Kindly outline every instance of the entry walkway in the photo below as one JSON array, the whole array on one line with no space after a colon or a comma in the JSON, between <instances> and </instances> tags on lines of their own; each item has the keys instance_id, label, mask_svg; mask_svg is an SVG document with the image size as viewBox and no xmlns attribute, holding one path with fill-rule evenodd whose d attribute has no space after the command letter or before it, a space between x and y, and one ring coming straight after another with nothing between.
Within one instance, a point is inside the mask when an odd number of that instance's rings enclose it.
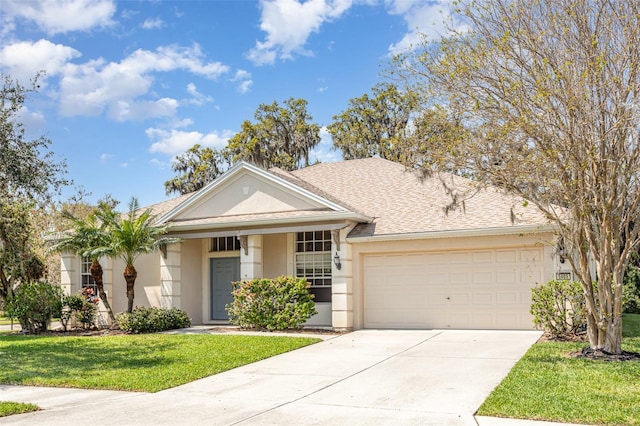
<instances>
[{"instance_id":1,"label":"entry walkway","mask_svg":"<svg viewBox=\"0 0 640 426\"><path fill-rule=\"evenodd\" d=\"M32 402L41 406L45 411L3 418L1 424L14 425L46 424L51 425L85 424L106 425L161 425L165 424L218 425L449 425L473 426L541 425L546 423L477 417L472 415L488 395L529 347L539 338L540 333L523 331L438 331L362 330L327 339L320 343L154 394L0 386L0 400Z\"/></svg>"}]
</instances>

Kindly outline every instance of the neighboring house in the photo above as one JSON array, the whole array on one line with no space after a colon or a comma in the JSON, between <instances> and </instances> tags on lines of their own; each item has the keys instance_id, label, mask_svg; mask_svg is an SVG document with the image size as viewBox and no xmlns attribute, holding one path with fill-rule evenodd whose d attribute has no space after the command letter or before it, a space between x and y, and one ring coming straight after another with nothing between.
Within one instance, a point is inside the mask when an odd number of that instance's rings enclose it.
<instances>
[{"instance_id":1,"label":"neighboring house","mask_svg":"<svg viewBox=\"0 0 640 426\"><path fill-rule=\"evenodd\" d=\"M171 223L171 234L183 239L160 253L143 256L137 261L136 304L186 309L195 324L213 324L227 321L225 305L231 301L231 281L293 274L309 279L319 312L307 325L330 326L338 329L393 328L531 329L533 325L529 311L531 288L570 270L556 255L554 230L535 207L496 190L481 191L464 203L464 209L444 212L450 200L439 177L423 179L399 164L382 159L373 158L315 165L289 173L276 168L268 171L241 162L201 190L152 206L160 223ZM123 266L119 260L103 259L105 284L115 312L126 309ZM62 280L68 291L76 292L82 286L81 260L67 254L63 258ZM450 182L463 187L470 181L449 175Z\"/></svg>"}]
</instances>

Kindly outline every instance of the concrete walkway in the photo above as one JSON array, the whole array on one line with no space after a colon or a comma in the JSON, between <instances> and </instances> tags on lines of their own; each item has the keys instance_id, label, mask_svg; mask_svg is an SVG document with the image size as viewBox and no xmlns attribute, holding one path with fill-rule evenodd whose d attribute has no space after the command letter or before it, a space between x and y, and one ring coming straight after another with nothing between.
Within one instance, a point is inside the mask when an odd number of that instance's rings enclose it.
<instances>
[{"instance_id":1,"label":"concrete walkway","mask_svg":"<svg viewBox=\"0 0 640 426\"><path fill-rule=\"evenodd\" d=\"M524 353L540 336L539 332L503 331L391 331L363 330L326 339L320 343L154 394L6 386L0 386L0 400L37 403L44 411L2 418L1 424L14 425L48 424L143 425L183 424L232 425L466 425L473 426L538 425L554 423L520 421L472 416L478 407Z\"/></svg>"}]
</instances>

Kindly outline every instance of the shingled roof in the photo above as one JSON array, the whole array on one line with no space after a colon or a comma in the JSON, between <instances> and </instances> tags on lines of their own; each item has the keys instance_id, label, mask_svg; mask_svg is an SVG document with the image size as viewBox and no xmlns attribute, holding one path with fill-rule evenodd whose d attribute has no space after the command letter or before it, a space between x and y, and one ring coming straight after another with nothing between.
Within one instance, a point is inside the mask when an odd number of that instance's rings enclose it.
<instances>
[{"instance_id":1,"label":"shingled roof","mask_svg":"<svg viewBox=\"0 0 640 426\"><path fill-rule=\"evenodd\" d=\"M350 237L356 237L478 229L520 227L524 225L539 226L548 224L544 216L532 203L525 207L522 199L493 189L482 190L464 202L464 208L445 213L445 208L451 201L441 179L447 179L449 183L462 189L469 188L472 182L453 175L431 177L423 179L416 173L397 163L378 158L369 158L332 163L324 163L291 172L298 179L329 194L335 199L351 206L366 215L374 218L372 223L359 225L351 232Z\"/></svg>"}]
</instances>

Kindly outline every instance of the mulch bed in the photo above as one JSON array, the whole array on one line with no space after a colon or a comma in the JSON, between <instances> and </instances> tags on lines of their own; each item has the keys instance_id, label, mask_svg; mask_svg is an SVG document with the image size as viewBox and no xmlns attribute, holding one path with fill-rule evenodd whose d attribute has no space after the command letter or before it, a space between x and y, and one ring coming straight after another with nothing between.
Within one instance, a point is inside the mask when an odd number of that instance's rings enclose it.
<instances>
[{"instance_id":1,"label":"mulch bed","mask_svg":"<svg viewBox=\"0 0 640 426\"><path fill-rule=\"evenodd\" d=\"M599 350L595 350L589 347L585 347L582 351L572 353L570 356L577 358L583 358L610 362L625 361L640 361L640 353L630 352L624 351L620 354L615 354L609 353L605 351Z\"/></svg>"}]
</instances>

